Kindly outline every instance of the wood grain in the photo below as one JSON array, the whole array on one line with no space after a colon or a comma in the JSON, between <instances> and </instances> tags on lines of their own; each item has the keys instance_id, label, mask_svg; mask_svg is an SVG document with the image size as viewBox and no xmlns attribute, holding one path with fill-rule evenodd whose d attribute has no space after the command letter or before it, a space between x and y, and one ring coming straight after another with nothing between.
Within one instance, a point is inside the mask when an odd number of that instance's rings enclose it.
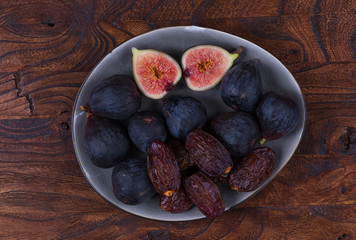
<instances>
[{"instance_id":1,"label":"wood grain","mask_svg":"<svg viewBox=\"0 0 356 240\"><path fill-rule=\"evenodd\" d=\"M241 0L227 1L196 0L190 1L163 1L63 0L5 0L0 2L0 239L354 239L356 235L356 161L356 2L352 0L333 1L261 0L245 1ZM191 24L221 30L254 42L273 54L293 73L302 90L307 105L307 126L301 143L296 153L284 169L264 190L248 201L213 220L205 219L186 222L161 222L134 216L115 208L98 196L85 180L76 161L71 138L71 112L76 95L85 78L98 61L120 44L133 37L157 28Z\"/></svg>"}]
</instances>

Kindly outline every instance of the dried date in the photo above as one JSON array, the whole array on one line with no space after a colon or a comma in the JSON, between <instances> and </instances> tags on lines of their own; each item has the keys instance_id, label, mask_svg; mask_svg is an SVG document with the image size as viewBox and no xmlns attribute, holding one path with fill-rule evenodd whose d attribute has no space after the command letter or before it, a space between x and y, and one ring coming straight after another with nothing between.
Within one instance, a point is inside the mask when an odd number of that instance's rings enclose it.
<instances>
[{"instance_id":1,"label":"dried date","mask_svg":"<svg viewBox=\"0 0 356 240\"><path fill-rule=\"evenodd\" d=\"M188 195L191 200L206 217L210 218L214 218L221 215L224 212L225 206L223 201L219 190L216 184L211 180L202 172L200 171L184 179L184 186L186 191Z\"/></svg>"},{"instance_id":2,"label":"dried date","mask_svg":"<svg viewBox=\"0 0 356 240\"><path fill-rule=\"evenodd\" d=\"M178 213L183 212L189 209L194 205L182 187L178 192L173 193L172 196L169 196L161 195L159 200L159 204L161 208L162 209L169 212L174 213Z\"/></svg>"},{"instance_id":3,"label":"dried date","mask_svg":"<svg viewBox=\"0 0 356 240\"><path fill-rule=\"evenodd\" d=\"M229 177L230 186L233 190L246 192L255 190L270 176L272 172L275 155L274 151L271 149L266 147L262 147L254 150L244 157L237 165L232 171Z\"/></svg>"},{"instance_id":4,"label":"dried date","mask_svg":"<svg viewBox=\"0 0 356 240\"><path fill-rule=\"evenodd\" d=\"M178 163L180 170L183 171L196 164L190 159L188 151L185 148L184 144L180 142L180 140L173 138L169 138L166 143L171 150L175 156L175 158Z\"/></svg>"},{"instance_id":5,"label":"dried date","mask_svg":"<svg viewBox=\"0 0 356 240\"><path fill-rule=\"evenodd\" d=\"M147 152L147 166L149 177L152 183L156 190L159 194L167 196L171 196L175 192L179 190L181 179L181 177L178 165L175 159L174 155L168 147L164 142L158 140L154 140L149 144Z\"/></svg>"},{"instance_id":6,"label":"dried date","mask_svg":"<svg viewBox=\"0 0 356 240\"><path fill-rule=\"evenodd\" d=\"M185 143L185 147L189 153L190 158L198 165L199 169L209 176L215 179L222 178L226 177L230 171L233 165L230 154L226 148L215 138L211 135L200 129L199 129L192 132L188 135Z\"/></svg>"}]
</instances>

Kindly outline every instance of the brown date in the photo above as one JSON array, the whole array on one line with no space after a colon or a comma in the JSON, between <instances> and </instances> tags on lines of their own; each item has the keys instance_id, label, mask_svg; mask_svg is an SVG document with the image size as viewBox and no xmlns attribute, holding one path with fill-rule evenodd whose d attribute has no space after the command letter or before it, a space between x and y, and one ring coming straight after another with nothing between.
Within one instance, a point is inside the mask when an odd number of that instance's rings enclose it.
<instances>
[{"instance_id":1,"label":"brown date","mask_svg":"<svg viewBox=\"0 0 356 240\"><path fill-rule=\"evenodd\" d=\"M183 212L189 209L194 205L183 188L179 188L181 189L177 192L175 192L170 196L161 195L159 200L160 208L164 210L173 213L178 213Z\"/></svg>"},{"instance_id":2,"label":"brown date","mask_svg":"<svg viewBox=\"0 0 356 240\"><path fill-rule=\"evenodd\" d=\"M210 177L215 178L226 177L230 171L233 165L230 154L226 148L215 138L211 135L200 129L198 129L188 134L185 144L185 147L189 153L190 158L198 165L199 169Z\"/></svg>"},{"instance_id":3,"label":"brown date","mask_svg":"<svg viewBox=\"0 0 356 240\"><path fill-rule=\"evenodd\" d=\"M237 165L232 171L229 178L230 187L234 190L246 192L255 190L271 175L274 161L275 157L275 153L272 149L265 147L262 147L255 149L247 155L241 159L241 160Z\"/></svg>"},{"instance_id":4,"label":"brown date","mask_svg":"<svg viewBox=\"0 0 356 240\"><path fill-rule=\"evenodd\" d=\"M147 151L147 166L149 177L153 185L158 193L166 196L170 196L180 188L181 177L178 165L175 159L174 155L168 147L164 142L157 140L153 140L149 145Z\"/></svg>"},{"instance_id":5,"label":"brown date","mask_svg":"<svg viewBox=\"0 0 356 240\"><path fill-rule=\"evenodd\" d=\"M174 138L171 138L166 141L166 142L168 146L171 150L175 156L175 158L178 163L179 167L181 171L185 170L194 165L196 164L190 159L188 151L185 148L184 144L179 140Z\"/></svg>"},{"instance_id":6,"label":"brown date","mask_svg":"<svg viewBox=\"0 0 356 240\"><path fill-rule=\"evenodd\" d=\"M186 191L188 195L191 200L206 217L210 218L214 218L221 215L224 212L225 206L223 201L219 190L216 184L211 180L202 172L200 171L186 178L183 183Z\"/></svg>"}]
</instances>

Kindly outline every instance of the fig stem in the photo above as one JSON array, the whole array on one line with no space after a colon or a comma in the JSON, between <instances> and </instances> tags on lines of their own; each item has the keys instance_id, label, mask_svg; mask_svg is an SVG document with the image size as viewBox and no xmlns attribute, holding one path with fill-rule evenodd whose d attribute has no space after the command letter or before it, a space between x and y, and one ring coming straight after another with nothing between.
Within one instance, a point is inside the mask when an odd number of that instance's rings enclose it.
<instances>
[{"instance_id":1,"label":"fig stem","mask_svg":"<svg viewBox=\"0 0 356 240\"><path fill-rule=\"evenodd\" d=\"M263 145L267 140L264 138L263 138L259 141L259 145Z\"/></svg>"},{"instance_id":2,"label":"fig stem","mask_svg":"<svg viewBox=\"0 0 356 240\"><path fill-rule=\"evenodd\" d=\"M238 46L236 50L231 53L234 54L236 53L240 55L244 50L243 49L240 45L239 48Z\"/></svg>"},{"instance_id":3,"label":"fig stem","mask_svg":"<svg viewBox=\"0 0 356 240\"><path fill-rule=\"evenodd\" d=\"M85 106L80 106L80 110L85 112L86 114L86 116L87 118L93 115L94 114L90 111L90 107L87 105L83 105Z\"/></svg>"}]
</instances>

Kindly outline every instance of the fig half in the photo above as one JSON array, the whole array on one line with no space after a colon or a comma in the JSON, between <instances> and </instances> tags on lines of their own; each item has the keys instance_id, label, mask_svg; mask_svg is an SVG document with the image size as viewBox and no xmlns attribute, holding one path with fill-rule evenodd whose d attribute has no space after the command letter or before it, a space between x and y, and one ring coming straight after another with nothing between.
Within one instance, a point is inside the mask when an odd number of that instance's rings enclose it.
<instances>
[{"instance_id":1,"label":"fig half","mask_svg":"<svg viewBox=\"0 0 356 240\"><path fill-rule=\"evenodd\" d=\"M170 56L166 53L151 49L141 50L135 49L137 48L132 48L133 60L133 74L138 87L144 95L150 98L155 99L159 99L165 96L178 82L181 78L182 74L181 69L178 63Z\"/></svg>"},{"instance_id":2,"label":"fig half","mask_svg":"<svg viewBox=\"0 0 356 240\"><path fill-rule=\"evenodd\" d=\"M203 91L208 90L216 86L220 82L222 78L225 74L231 67L235 59L238 58L239 54L237 51L231 54L224 49L220 47L209 45L200 45L191 48L185 51L182 57L182 62L183 72L186 83L189 88L195 91Z\"/></svg>"}]
</instances>

